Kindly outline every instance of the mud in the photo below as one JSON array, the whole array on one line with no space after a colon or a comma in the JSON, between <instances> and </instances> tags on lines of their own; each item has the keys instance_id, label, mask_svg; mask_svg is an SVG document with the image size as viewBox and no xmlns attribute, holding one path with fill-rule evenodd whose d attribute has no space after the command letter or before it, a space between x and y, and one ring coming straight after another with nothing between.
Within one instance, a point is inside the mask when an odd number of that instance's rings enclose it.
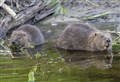
<instances>
[{"instance_id":1,"label":"mud","mask_svg":"<svg viewBox=\"0 0 120 82\"><path fill-rule=\"evenodd\" d=\"M64 16L63 15L59 15L56 17L53 16L53 17L46 21L44 21L48 23L49 22L55 23L53 22L63 22L78 21L82 22L89 23L94 26L102 30L104 30L102 29L106 30L110 29L115 30L115 31L120 29L120 0L71 0L71 4L70 4L66 7L65 8L67 12L66 12ZM88 19L86 18L92 17L95 16L99 16L92 19ZM100 16L102 15L100 14L106 14L104 15Z\"/></svg>"}]
</instances>

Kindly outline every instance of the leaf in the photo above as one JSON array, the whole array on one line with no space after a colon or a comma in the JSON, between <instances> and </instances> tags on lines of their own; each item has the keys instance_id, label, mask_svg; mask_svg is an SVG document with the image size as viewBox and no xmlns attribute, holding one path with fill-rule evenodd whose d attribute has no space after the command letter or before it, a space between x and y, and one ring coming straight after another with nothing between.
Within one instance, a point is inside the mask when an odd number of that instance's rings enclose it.
<instances>
[{"instance_id":1,"label":"leaf","mask_svg":"<svg viewBox=\"0 0 120 82\"><path fill-rule=\"evenodd\" d=\"M52 6L59 2L58 0L51 0L51 4L50 5Z\"/></svg>"},{"instance_id":2,"label":"leaf","mask_svg":"<svg viewBox=\"0 0 120 82\"><path fill-rule=\"evenodd\" d=\"M34 71L30 71L28 75L28 80L29 78L28 82L35 82Z\"/></svg>"},{"instance_id":3,"label":"leaf","mask_svg":"<svg viewBox=\"0 0 120 82\"><path fill-rule=\"evenodd\" d=\"M61 4L60 9L60 14L62 14L62 15L66 13L66 10Z\"/></svg>"},{"instance_id":4,"label":"leaf","mask_svg":"<svg viewBox=\"0 0 120 82\"><path fill-rule=\"evenodd\" d=\"M31 71L29 72L28 77L28 82L35 82L35 78L34 74L37 70L38 65L35 65Z\"/></svg>"},{"instance_id":5,"label":"leaf","mask_svg":"<svg viewBox=\"0 0 120 82\"><path fill-rule=\"evenodd\" d=\"M61 4L58 4L58 5L55 11L54 15L58 15L59 14L63 15L67 13L66 7L65 9Z\"/></svg>"},{"instance_id":6,"label":"leaf","mask_svg":"<svg viewBox=\"0 0 120 82\"><path fill-rule=\"evenodd\" d=\"M61 14L60 13L60 6L58 6L55 10L54 16L55 15Z\"/></svg>"},{"instance_id":7,"label":"leaf","mask_svg":"<svg viewBox=\"0 0 120 82\"><path fill-rule=\"evenodd\" d=\"M35 55L36 59L40 58L41 56L41 54L37 52Z\"/></svg>"},{"instance_id":8,"label":"leaf","mask_svg":"<svg viewBox=\"0 0 120 82\"><path fill-rule=\"evenodd\" d=\"M53 1L51 0L47 0L47 4L46 2L47 5L51 3Z\"/></svg>"},{"instance_id":9,"label":"leaf","mask_svg":"<svg viewBox=\"0 0 120 82\"><path fill-rule=\"evenodd\" d=\"M37 67L39 66L35 65L33 69L34 73L35 72L37 71Z\"/></svg>"}]
</instances>

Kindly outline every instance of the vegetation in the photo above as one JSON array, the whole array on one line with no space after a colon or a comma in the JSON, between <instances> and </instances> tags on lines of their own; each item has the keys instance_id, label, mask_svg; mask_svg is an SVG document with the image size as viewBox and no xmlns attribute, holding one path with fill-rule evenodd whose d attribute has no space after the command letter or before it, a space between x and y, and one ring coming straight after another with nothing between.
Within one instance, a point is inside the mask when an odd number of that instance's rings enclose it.
<instances>
[{"instance_id":1,"label":"vegetation","mask_svg":"<svg viewBox=\"0 0 120 82\"><path fill-rule=\"evenodd\" d=\"M114 40L113 45L113 52L115 53L119 53L120 56L120 37L118 37Z\"/></svg>"},{"instance_id":2,"label":"vegetation","mask_svg":"<svg viewBox=\"0 0 120 82\"><path fill-rule=\"evenodd\" d=\"M62 2L59 0L47 0L47 4L51 4L52 7L53 5L57 4L57 7L56 7L54 15L59 15L57 14L62 15L63 15L67 13L67 9L66 11L65 7L63 7Z\"/></svg>"},{"instance_id":3,"label":"vegetation","mask_svg":"<svg viewBox=\"0 0 120 82\"><path fill-rule=\"evenodd\" d=\"M45 43L45 49L37 51L36 53L31 55L27 49L21 49L15 46L12 47L12 49L16 51L19 49L20 49L20 54L18 53L17 52L14 56L13 53L9 47L9 39L7 38L3 40L3 38L0 42L0 49L1 47L0 54L0 78L1 82L91 82L89 81L96 82L118 82L120 81L120 77L119 73L120 69L120 36L119 36L113 40L113 49L114 57L113 61L112 66L109 70L109 68L104 69L97 69L100 67L100 66L104 68L104 65L107 66L106 62L108 57L101 58L101 56L99 56L100 58L98 61L94 55L91 56L93 57L87 57L87 59L84 58L84 57L79 60L69 59L69 61L67 61L61 57L65 55L64 52L60 53L59 52L56 48L53 47L54 43L49 41ZM46 0L47 3L45 4L52 4L49 6L52 6L56 4L56 7L55 11L54 16L59 15L63 15L67 13L68 12L67 10L62 3L63 0L50 0ZM106 13L97 14L93 16L91 16L83 17L84 20L91 20L106 16L112 13L110 12L104 12ZM99 6L98 5L90 0L85 0L85 2L90 4L94 6L95 7ZM2 20L2 16L6 15L6 13L0 12L0 23ZM81 64L84 66L89 67L83 69L82 66L79 65ZM30 49L31 49L35 46L30 45ZM98 64L96 67L95 64ZM48 26L47 29L48 30L49 30ZM70 57L68 54L68 58ZM75 63L73 62L71 61L75 61ZM97 63L95 62L93 61L97 61ZM71 62L72 64L72 65L70 64ZM116 1L118 0L114 0ZM1 8L0 10L1 12Z\"/></svg>"}]
</instances>

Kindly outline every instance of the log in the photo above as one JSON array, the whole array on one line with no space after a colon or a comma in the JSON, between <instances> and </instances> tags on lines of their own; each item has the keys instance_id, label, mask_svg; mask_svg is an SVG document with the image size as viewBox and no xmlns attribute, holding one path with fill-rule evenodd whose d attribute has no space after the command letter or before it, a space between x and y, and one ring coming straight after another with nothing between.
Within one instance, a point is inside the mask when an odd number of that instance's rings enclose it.
<instances>
[{"instance_id":1,"label":"log","mask_svg":"<svg viewBox=\"0 0 120 82\"><path fill-rule=\"evenodd\" d=\"M3 39L6 35L6 34L8 31L9 30L12 28L17 27L25 23L33 24L41 20L42 19L43 19L48 16L54 13L58 3L55 4L51 6L50 2L49 4L44 0L35 0L37 1L33 3L35 4L30 5L29 7L22 10L13 18L14 17L10 16L9 15L4 18L0 25L0 38ZM71 2L68 0L68 2L63 3L63 6L65 6L69 4Z\"/></svg>"},{"instance_id":2,"label":"log","mask_svg":"<svg viewBox=\"0 0 120 82\"><path fill-rule=\"evenodd\" d=\"M22 24L26 23L28 21L33 18L32 23L33 21L33 23L37 22L37 21L42 19L51 14L55 11L55 6L53 6L51 7L48 3L46 6L46 3L44 1L38 0L40 2L36 2L36 4L27 8L27 9L22 10L21 12L16 15L15 19L13 19L11 15L10 17L9 15L4 18L0 24L0 39L4 38L6 35L6 34L8 31L9 30L12 28L19 26ZM39 15L39 18L37 20L36 17L35 16L36 16L38 17ZM36 18L34 20L34 18L35 17Z\"/></svg>"}]
</instances>

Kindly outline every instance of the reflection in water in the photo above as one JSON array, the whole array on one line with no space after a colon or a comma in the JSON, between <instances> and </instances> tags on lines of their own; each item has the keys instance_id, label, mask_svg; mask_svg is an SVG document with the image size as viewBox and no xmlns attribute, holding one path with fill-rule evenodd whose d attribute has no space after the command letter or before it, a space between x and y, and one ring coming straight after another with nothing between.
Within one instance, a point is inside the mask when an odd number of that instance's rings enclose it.
<instances>
[{"instance_id":1,"label":"reflection in water","mask_svg":"<svg viewBox=\"0 0 120 82\"><path fill-rule=\"evenodd\" d=\"M33 58L35 58L35 54L36 54L41 51L45 49L43 45L40 45L36 46L32 48L20 49L21 48L12 49L11 47L12 55L16 57L14 58L19 58L22 56L27 56ZM42 54L41 53L41 55L42 55ZM19 56L20 56L20 57L19 57Z\"/></svg>"},{"instance_id":2,"label":"reflection in water","mask_svg":"<svg viewBox=\"0 0 120 82\"><path fill-rule=\"evenodd\" d=\"M113 57L112 55L109 59L108 56L109 55L105 52L96 52L82 51L69 51L58 49L59 53L61 54L62 58L64 58L66 63L68 64L77 66L81 68L81 69L85 69L90 67L93 66L94 66L99 69L107 69L112 67L111 62L113 58Z\"/></svg>"}]
</instances>

